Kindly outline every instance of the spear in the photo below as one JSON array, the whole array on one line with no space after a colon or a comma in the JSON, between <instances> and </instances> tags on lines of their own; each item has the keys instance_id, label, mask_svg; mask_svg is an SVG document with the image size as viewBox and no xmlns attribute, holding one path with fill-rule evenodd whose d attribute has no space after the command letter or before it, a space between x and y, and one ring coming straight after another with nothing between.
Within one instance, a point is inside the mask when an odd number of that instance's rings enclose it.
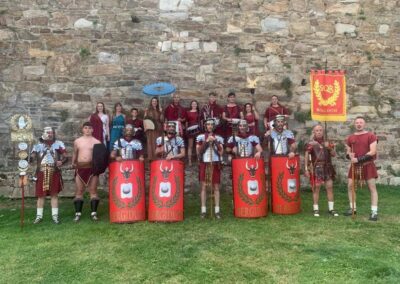
<instances>
[{"instance_id":1,"label":"spear","mask_svg":"<svg viewBox=\"0 0 400 284\"><path fill-rule=\"evenodd\" d=\"M355 217L355 183L355 164L351 159L351 165L352 173L351 171L352 177L352 218L354 221ZM352 155L354 152L354 148L353 150L354 144L354 142L352 142L351 145L351 151Z\"/></svg>"},{"instance_id":2,"label":"spear","mask_svg":"<svg viewBox=\"0 0 400 284\"><path fill-rule=\"evenodd\" d=\"M210 157L210 161L208 164L206 169L207 175L206 180L207 178L207 184L210 188L210 217L212 218L214 217L213 212L213 187L212 183L213 167L213 150L214 152L213 146L213 142L211 141L207 143L209 143L209 148L210 152L209 157Z\"/></svg>"}]
</instances>

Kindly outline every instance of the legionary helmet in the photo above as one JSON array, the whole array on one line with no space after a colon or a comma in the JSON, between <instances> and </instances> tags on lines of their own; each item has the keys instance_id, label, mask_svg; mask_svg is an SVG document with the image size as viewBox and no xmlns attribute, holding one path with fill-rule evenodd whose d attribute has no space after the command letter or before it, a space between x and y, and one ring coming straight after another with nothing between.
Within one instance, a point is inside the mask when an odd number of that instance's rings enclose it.
<instances>
[{"instance_id":1,"label":"legionary helmet","mask_svg":"<svg viewBox=\"0 0 400 284\"><path fill-rule=\"evenodd\" d=\"M132 124L127 124L124 129L124 135L131 134L133 137L135 134L135 129Z\"/></svg>"},{"instance_id":2,"label":"legionary helmet","mask_svg":"<svg viewBox=\"0 0 400 284\"><path fill-rule=\"evenodd\" d=\"M45 127L44 126L43 132L41 138L44 140L48 140L50 139L49 134L50 133L52 133L53 135L53 131L52 127L47 127L49 126ZM52 138L54 138L54 134L53 136Z\"/></svg>"},{"instance_id":3,"label":"legionary helmet","mask_svg":"<svg viewBox=\"0 0 400 284\"><path fill-rule=\"evenodd\" d=\"M213 126L212 130L214 131L216 126L216 122L214 118L210 118L206 119L204 123L205 128L205 130L207 125L211 125Z\"/></svg>"},{"instance_id":4,"label":"legionary helmet","mask_svg":"<svg viewBox=\"0 0 400 284\"><path fill-rule=\"evenodd\" d=\"M286 119L285 115L277 115L274 120L273 122L273 126L274 128L277 127L277 122L279 121L284 122L284 127L286 124Z\"/></svg>"},{"instance_id":5,"label":"legionary helmet","mask_svg":"<svg viewBox=\"0 0 400 284\"><path fill-rule=\"evenodd\" d=\"M275 117L275 121L285 121L286 120L285 115L278 115Z\"/></svg>"},{"instance_id":6,"label":"legionary helmet","mask_svg":"<svg viewBox=\"0 0 400 284\"><path fill-rule=\"evenodd\" d=\"M243 120L240 120L238 124L240 126L238 127L243 126L244 126L246 130L247 133L249 131L249 127L247 121L242 119Z\"/></svg>"},{"instance_id":7,"label":"legionary helmet","mask_svg":"<svg viewBox=\"0 0 400 284\"><path fill-rule=\"evenodd\" d=\"M176 127L176 122L172 121L168 121L166 124L166 132L170 134L175 134L175 135L177 134ZM173 129L173 131L171 130L169 129Z\"/></svg>"}]
</instances>

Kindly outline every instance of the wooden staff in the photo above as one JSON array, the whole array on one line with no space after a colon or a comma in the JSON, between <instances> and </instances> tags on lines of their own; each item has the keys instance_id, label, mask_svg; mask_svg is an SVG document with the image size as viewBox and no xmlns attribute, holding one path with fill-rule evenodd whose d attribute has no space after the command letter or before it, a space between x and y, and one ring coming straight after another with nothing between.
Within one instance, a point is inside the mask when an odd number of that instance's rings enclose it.
<instances>
[{"instance_id":1,"label":"wooden staff","mask_svg":"<svg viewBox=\"0 0 400 284\"><path fill-rule=\"evenodd\" d=\"M250 92L252 96L252 109L251 111L254 117L254 122L253 133L251 134L256 135L256 128L258 128L258 124L256 124L256 120L255 111L253 111L253 107L255 110L255 88L251 88L250 91ZM244 108L244 112L246 111ZM246 117L246 114L245 115ZM244 118L245 120L245 117Z\"/></svg>"},{"instance_id":2,"label":"wooden staff","mask_svg":"<svg viewBox=\"0 0 400 284\"><path fill-rule=\"evenodd\" d=\"M206 178L207 186L211 187L210 188L210 217L213 218L214 218L213 211L213 187L212 183L213 165L213 143L211 140L209 143L208 141L210 152L209 156L210 160L210 161L207 166L206 171Z\"/></svg>"},{"instance_id":3,"label":"wooden staff","mask_svg":"<svg viewBox=\"0 0 400 284\"><path fill-rule=\"evenodd\" d=\"M24 227L24 199L25 193L24 195L25 187L26 183L27 185L27 176L25 175L20 175L19 180L19 185L21 189L21 202L20 219L20 226L22 231Z\"/></svg>"},{"instance_id":4,"label":"wooden staff","mask_svg":"<svg viewBox=\"0 0 400 284\"><path fill-rule=\"evenodd\" d=\"M352 218L354 221L355 217L355 183L355 163L354 163L351 158L351 163L352 173L351 171L352 177ZM353 147L354 145L354 141L351 145L351 152L353 155L354 151Z\"/></svg>"}]
</instances>

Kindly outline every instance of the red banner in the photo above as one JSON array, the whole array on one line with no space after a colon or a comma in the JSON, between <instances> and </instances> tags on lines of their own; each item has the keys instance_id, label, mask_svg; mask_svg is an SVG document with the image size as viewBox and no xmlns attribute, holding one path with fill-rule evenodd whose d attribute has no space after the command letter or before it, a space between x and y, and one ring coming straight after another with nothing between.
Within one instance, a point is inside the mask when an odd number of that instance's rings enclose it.
<instances>
[{"instance_id":1,"label":"red banner","mask_svg":"<svg viewBox=\"0 0 400 284\"><path fill-rule=\"evenodd\" d=\"M324 121L346 121L346 89L345 74L343 70L338 71L312 70L310 75L311 89L311 115L313 120Z\"/></svg>"}]
</instances>

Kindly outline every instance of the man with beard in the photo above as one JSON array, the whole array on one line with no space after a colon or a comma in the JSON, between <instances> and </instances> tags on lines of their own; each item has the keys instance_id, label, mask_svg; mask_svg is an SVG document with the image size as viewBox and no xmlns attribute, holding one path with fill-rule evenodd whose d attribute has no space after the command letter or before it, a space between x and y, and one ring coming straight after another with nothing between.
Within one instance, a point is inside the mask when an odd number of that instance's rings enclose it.
<instances>
[{"instance_id":1,"label":"man with beard","mask_svg":"<svg viewBox=\"0 0 400 284\"><path fill-rule=\"evenodd\" d=\"M58 193L62 190L63 186L61 171L59 167L67 161L65 145L62 141L55 139L54 130L50 127L45 127L38 144L34 145L31 154L31 160L36 159L37 163L36 182L37 210L36 220L34 220L34 224L40 223L43 219L43 210L46 196L51 195L52 219L55 224L59 224Z\"/></svg>"},{"instance_id":2,"label":"man with beard","mask_svg":"<svg viewBox=\"0 0 400 284\"><path fill-rule=\"evenodd\" d=\"M284 115L277 115L274 120L273 129L266 132L265 136L269 140L270 150L271 155L287 155L289 159L295 157L296 146L293 132L289 130L285 129L286 123Z\"/></svg>"},{"instance_id":3,"label":"man with beard","mask_svg":"<svg viewBox=\"0 0 400 284\"><path fill-rule=\"evenodd\" d=\"M227 144L227 148L231 149L233 153L236 157L254 157L258 160L260 158L262 153L262 149L259 138L257 136L248 134L249 128L248 124L246 120L240 120L238 127L239 131L237 137L236 135L229 137Z\"/></svg>"},{"instance_id":4,"label":"man with beard","mask_svg":"<svg viewBox=\"0 0 400 284\"><path fill-rule=\"evenodd\" d=\"M376 159L377 149L377 139L376 135L364 129L366 124L364 117L357 117L354 122L355 129L355 133L349 136L346 140L347 157L352 162L348 174L348 194L350 207L345 214L347 216L351 216L354 209L354 214L356 214L356 205L355 194L353 199L353 183L360 182L365 180L370 191L371 197L371 213L369 219L371 221L378 221L378 196L375 179L378 177L377 170L374 161Z\"/></svg>"},{"instance_id":5,"label":"man with beard","mask_svg":"<svg viewBox=\"0 0 400 284\"><path fill-rule=\"evenodd\" d=\"M130 124L127 124L124 129L124 134L123 138L119 138L114 144L113 149L110 156L112 160L120 161L125 160L138 159L142 161L144 160L143 153L143 148L142 144L138 139L134 139L135 135L134 127Z\"/></svg>"},{"instance_id":6,"label":"man with beard","mask_svg":"<svg viewBox=\"0 0 400 284\"><path fill-rule=\"evenodd\" d=\"M328 211L331 216L337 217L339 215L334 209L333 181L335 177L335 171L330 158L336 156L334 145L324 140L324 131L322 125L318 124L313 127L313 139L306 145L305 158L305 175L310 178L310 182L313 193L313 215L318 218L320 215L318 202L321 185L325 185L328 202Z\"/></svg>"},{"instance_id":7,"label":"man with beard","mask_svg":"<svg viewBox=\"0 0 400 284\"><path fill-rule=\"evenodd\" d=\"M221 164L223 152L223 139L221 136L214 134L215 124L215 120L208 118L205 123L205 133L197 136L196 143L196 147L197 155L200 159L199 168L199 179L201 187L201 217L203 220L206 216L206 173L208 170L208 177L212 185L212 189L214 193L215 203L215 216L217 219L221 219L220 206L220 191L219 191L221 172Z\"/></svg>"},{"instance_id":8,"label":"man with beard","mask_svg":"<svg viewBox=\"0 0 400 284\"><path fill-rule=\"evenodd\" d=\"M156 155L163 158L167 160L176 159L183 159L185 156L185 148L184 141L181 137L177 136L176 129L176 123L171 121L166 123L167 128L166 129L166 135L157 138L156 141L157 148L156 149Z\"/></svg>"},{"instance_id":9,"label":"man with beard","mask_svg":"<svg viewBox=\"0 0 400 284\"><path fill-rule=\"evenodd\" d=\"M86 186L88 189L90 194L91 212L91 219L98 222L97 209L100 200L98 196L97 189L99 177L94 171L92 162L93 158L93 150L95 145L102 143L92 136L93 130L92 124L89 122L85 122L82 127L82 131L83 135L74 141L74 150L72 160L72 167L75 168L75 179L76 187L74 205L76 213L75 214L74 222L79 222L81 218L83 203L83 194Z\"/></svg>"}]
</instances>

